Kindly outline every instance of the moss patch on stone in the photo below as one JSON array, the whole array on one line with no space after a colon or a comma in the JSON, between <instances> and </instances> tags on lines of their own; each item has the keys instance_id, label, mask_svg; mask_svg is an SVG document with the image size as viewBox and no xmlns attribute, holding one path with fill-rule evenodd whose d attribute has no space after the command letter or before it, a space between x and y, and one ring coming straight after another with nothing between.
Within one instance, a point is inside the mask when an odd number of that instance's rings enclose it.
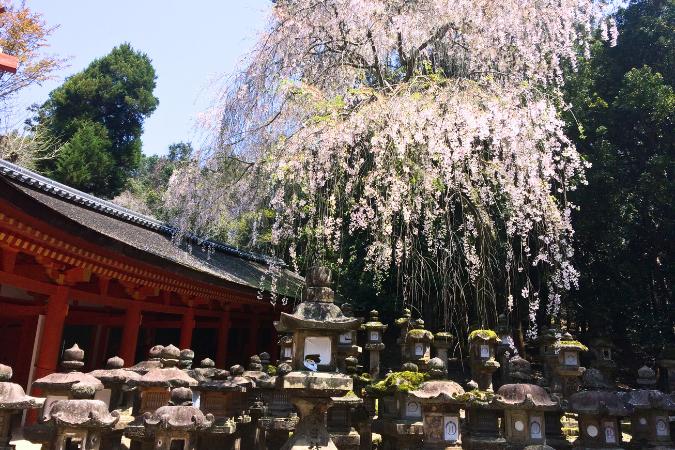
<instances>
[{"instance_id":1,"label":"moss patch on stone","mask_svg":"<svg viewBox=\"0 0 675 450\"><path fill-rule=\"evenodd\" d=\"M553 345L557 348L573 348L577 349L581 351L588 351L588 347L581 343L581 342L574 340L570 340L572 341L558 341Z\"/></svg>"},{"instance_id":2,"label":"moss patch on stone","mask_svg":"<svg viewBox=\"0 0 675 450\"><path fill-rule=\"evenodd\" d=\"M422 383L428 379L428 374L408 371L404 371L400 372L394 372L387 375L385 379L370 386L368 390L372 393L377 394L381 394L399 392L408 392L417 389Z\"/></svg>"},{"instance_id":3,"label":"moss patch on stone","mask_svg":"<svg viewBox=\"0 0 675 450\"><path fill-rule=\"evenodd\" d=\"M470 333L468 338L469 342L471 342L478 338L488 341L500 341L495 331L487 329L486 330L478 329L480 330L475 330Z\"/></svg>"},{"instance_id":4,"label":"moss patch on stone","mask_svg":"<svg viewBox=\"0 0 675 450\"><path fill-rule=\"evenodd\" d=\"M495 393L488 391L483 391L476 389L466 392L457 396L456 399L459 401L467 403L475 403L473 402L482 403L488 403L492 401L495 397Z\"/></svg>"},{"instance_id":5,"label":"moss patch on stone","mask_svg":"<svg viewBox=\"0 0 675 450\"><path fill-rule=\"evenodd\" d=\"M277 373L277 369L275 366L271 365L270 364L267 368L267 374L271 376L275 376Z\"/></svg>"},{"instance_id":6,"label":"moss patch on stone","mask_svg":"<svg viewBox=\"0 0 675 450\"><path fill-rule=\"evenodd\" d=\"M430 331L422 329L412 329L407 333L407 337L409 338L416 339L432 339L433 335Z\"/></svg>"}]
</instances>

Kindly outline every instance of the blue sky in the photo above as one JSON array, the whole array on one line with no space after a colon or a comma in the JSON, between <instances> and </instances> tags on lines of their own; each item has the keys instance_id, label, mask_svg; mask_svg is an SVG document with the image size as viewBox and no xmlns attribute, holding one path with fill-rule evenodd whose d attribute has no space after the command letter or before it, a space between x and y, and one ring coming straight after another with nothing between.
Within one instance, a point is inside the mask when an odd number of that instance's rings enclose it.
<instances>
[{"instance_id":1,"label":"blue sky","mask_svg":"<svg viewBox=\"0 0 675 450\"><path fill-rule=\"evenodd\" d=\"M145 123L143 138L143 151L147 154L165 153L169 144L180 141L199 141L194 122L195 116L208 107L212 97L207 91L210 82L216 75L232 72L244 54L251 48L258 34L263 28L271 4L271 0L214 0L189 2L173 0L118 0L114 1L86 0L27 0L27 5L33 10L41 13L48 24L59 26L50 39L50 52L69 59L68 66L59 71L55 79L42 85L25 89L17 95L13 122L19 125L26 116L25 108L33 103L43 103L50 91L61 84L66 77L83 69L94 59L105 55L116 45L127 41L136 49L145 52L151 58L158 76L155 94L160 100L159 107Z\"/></svg>"}]
</instances>

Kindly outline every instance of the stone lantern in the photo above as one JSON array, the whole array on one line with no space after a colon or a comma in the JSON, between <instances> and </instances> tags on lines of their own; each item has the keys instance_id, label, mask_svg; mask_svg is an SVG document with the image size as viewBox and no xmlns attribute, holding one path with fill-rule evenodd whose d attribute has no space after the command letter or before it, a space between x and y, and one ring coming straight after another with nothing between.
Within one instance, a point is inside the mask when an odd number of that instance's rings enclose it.
<instances>
[{"instance_id":1,"label":"stone lantern","mask_svg":"<svg viewBox=\"0 0 675 450\"><path fill-rule=\"evenodd\" d=\"M616 373L617 366L614 353L616 348L615 346L609 338L603 336L590 340L590 350L594 359L591 363L591 367L598 369L609 382L613 383Z\"/></svg>"},{"instance_id":2,"label":"stone lantern","mask_svg":"<svg viewBox=\"0 0 675 450\"><path fill-rule=\"evenodd\" d=\"M328 410L327 419L327 428L332 440L338 449L343 450L358 450L361 442L361 437L354 427L354 419L356 415L356 409L363 405L363 400L350 391L346 395L332 398L332 404Z\"/></svg>"},{"instance_id":3,"label":"stone lantern","mask_svg":"<svg viewBox=\"0 0 675 450\"><path fill-rule=\"evenodd\" d=\"M227 448L237 442L242 440L242 432L246 431L247 436L251 434L250 425L252 421L249 412L249 394L253 388L254 384L252 380L243 376L245 372L243 367L239 365L230 367L229 376L227 371L216 372L211 379L202 381L192 388L194 398L199 398L199 404L195 405L204 413L214 418L214 427L223 429L220 433L210 434L202 439L204 444L210 444L204 448Z\"/></svg>"},{"instance_id":4,"label":"stone lantern","mask_svg":"<svg viewBox=\"0 0 675 450\"><path fill-rule=\"evenodd\" d=\"M451 346L453 339L453 335L450 333L445 331L441 331L434 334L433 346L436 351L436 356L442 360L446 366L448 362L448 352Z\"/></svg>"},{"instance_id":5,"label":"stone lantern","mask_svg":"<svg viewBox=\"0 0 675 450\"><path fill-rule=\"evenodd\" d=\"M414 321L410 330L406 333L404 343L404 361L415 364L421 371L426 371L427 364L431 357L431 346L434 337L432 333L424 328L424 322L421 318Z\"/></svg>"},{"instance_id":6,"label":"stone lantern","mask_svg":"<svg viewBox=\"0 0 675 450\"><path fill-rule=\"evenodd\" d=\"M560 340L555 343L554 347L557 353L557 361L551 361L555 364L554 377L554 382L550 389L554 392L562 392L566 397L579 390L580 376L584 373L584 369L580 363L580 353L588 351L588 349L585 345L574 339L570 333L567 332L562 335ZM556 390L559 385L562 390Z\"/></svg>"},{"instance_id":7,"label":"stone lantern","mask_svg":"<svg viewBox=\"0 0 675 450\"><path fill-rule=\"evenodd\" d=\"M631 412L631 442L625 445L631 449L656 448L663 450L671 450L675 449L669 426L669 417L675 413L675 399L657 390L645 389L638 389L620 394L622 399L628 406ZM655 372L647 367L640 368L639 377L644 380L649 378L655 382L656 378Z\"/></svg>"},{"instance_id":8,"label":"stone lantern","mask_svg":"<svg viewBox=\"0 0 675 450\"><path fill-rule=\"evenodd\" d=\"M285 334L279 338L278 343L279 348L280 346L280 351L279 355L280 355L279 363L285 362L290 363L292 362L293 354L293 340L291 335Z\"/></svg>"},{"instance_id":9,"label":"stone lantern","mask_svg":"<svg viewBox=\"0 0 675 450\"><path fill-rule=\"evenodd\" d=\"M660 372L662 389L666 392L675 394L675 344L667 344L657 358L657 364L661 370Z\"/></svg>"},{"instance_id":10,"label":"stone lantern","mask_svg":"<svg viewBox=\"0 0 675 450\"><path fill-rule=\"evenodd\" d=\"M401 347L401 361L406 361L406 352L405 341L407 333L409 329L412 325L411 312L409 308L405 308L401 317L395 320L395 324L399 327L400 336L397 340L397 344Z\"/></svg>"},{"instance_id":11,"label":"stone lantern","mask_svg":"<svg viewBox=\"0 0 675 450\"><path fill-rule=\"evenodd\" d=\"M9 444L11 437L12 417L25 410L39 408L44 400L25 395L23 388L18 384L10 382L12 375L12 371L11 367L0 364L0 450L15 450L15 447Z\"/></svg>"},{"instance_id":12,"label":"stone lantern","mask_svg":"<svg viewBox=\"0 0 675 450\"><path fill-rule=\"evenodd\" d=\"M223 369L219 369L215 367L215 363L211 358L206 358L200 361L200 367L188 371L188 375L192 378L196 380L200 383L203 382L210 381L215 378L226 379L230 375L228 371Z\"/></svg>"},{"instance_id":13,"label":"stone lantern","mask_svg":"<svg viewBox=\"0 0 675 450\"><path fill-rule=\"evenodd\" d=\"M499 388L494 401L502 406L504 410L504 422L505 438L509 447L521 449L529 445L543 445L547 443L546 412L561 410L560 404L552 400L549 395L542 387L530 384L506 384Z\"/></svg>"},{"instance_id":14,"label":"stone lantern","mask_svg":"<svg viewBox=\"0 0 675 450\"><path fill-rule=\"evenodd\" d=\"M493 330L474 330L469 335L469 346L471 370L472 376L480 391L493 391L492 377L494 372L501 366L495 359L496 347L499 342L497 335Z\"/></svg>"},{"instance_id":15,"label":"stone lantern","mask_svg":"<svg viewBox=\"0 0 675 450\"><path fill-rule=\"evenodd\" d=\"M131 385L137 386L140 391L140 404L134 408L134 414L142 414L148 412L153 412L159 408L168 404L171 393L171 389L178 387L191 387L197 385L197 381L189 376L186 372L176 367L179 361L180 351L172 345L163 348L161 355L161 363L162 367L151 369L137 380L130 381Z\"/></svg>"},{"instance_id":16,"label":"stone lantern","mask_svg":"<svg viewBox=\"0 0 675 450\"><path fill-rule=\"evenodd\" d=\"M349 357L358 357L362 350L357 344L357 330L349 330L339 335L337 349L337 362L338 370L343 373L346 371L345 366L345 360ZM345 317L352 318L353 316L353 310L350 303L343 303L340 307Z\"/></svg>"},{"instance_id":17,"label":"stone lantern","mask_svg":"<svg viewBox=\"0 0 675 450\"><path fill-rule=\"evenodd\" d=\"M422 448L426 450L449 450L462 448L462 437L460 421L460 410L463 406L464 391L460 385L452 381L446 380L433 380L422 383L419 388L409 393L417 399L422 407L424 440ZM439 359L435 358L430 361L431 366L436 361L443 362ZM446 371L440 369L440 374Z\"/></svg>"},{"instance_id":18,"label":"stone lantern","mask_svg":"<svg viewBox=\"0 0 675 450\"><path fill-rule=\"evenodd\" d=\"M53 373L36 380L32 387L40 389L45 394L46 398L43 408L43 415L47 415L52 402L59 400L78 399L94 399L97 395L100 396L105 387L100 380L88 374L79 371L84 365L84 351L76 345L64 351L63 358L61 365L61 372Z\"/></svg>"},{"instance_id":19,"label":"stone lantern","mask_svg":"<svg viewBox=\"0 0 675 450\"><path fill-rule=\"evenodd\" d=\"M496 351L496 359L500 364L500 370L497 385L512 383L516 380L510 380L510 375L511 371L509 367L509 362L513 357L518 356L518 351L515 345L507 319L505 314L500 314L497 323L496 330L499 340Z\"/></svg>"},{"instance_id":20,"label":"stone lantern","mask_svg":"<svg viewBox=\"0 0 675 450\"><path fill-rule=\"evenodd\" d=\"M51 403L48 410L44 411L39 420L39 424L25 428L25 436L32 442L42 443L42 450L68 450L76 448L82 450L111 450L119 448L121 433L115 432L114 428L119 419L119 413L115 411L109 412L107 404L100 400L80 399L72 400L56 400Z\"/></svg>"},{"instance_id":21,"label":"stone lantern","mask_svg":"<svg viewBox=\"0 0 675 450\"><path fill-rule=\"evenodd\" d=\"M192 391L188 388L177 388L172 391L169 403L152 412L148 412L127 426L124 434L133 441L142 443L143 449L164 450L196 450L200 448L214 448L209 446L201 446L201 441L210 434L232 434L235 427L234 423L228 422L218 427L214 426L213 416L204 414L192 404Z\"/></svg>"},{"instance_id":22,"label":"stone lantern","mask_svg":"<svg viewBox=\"0 0 675 450\"><path fill-rule=\"evenodd\" d=\"M189 349L184 349L180 351L178 367L183 370L191 370L193 361L195 355L193 350Z\"/></svg>"},{"instance_id":23,"label":"stone lantern","mask_svg":"<svg viewBox=\"0 0 675 450\"><path fill-rule=\"evenodd\" d=\"M118 357L112 357L107 360L106 368L92 371L88 373L102 382L105 388L110 390L111 394L109 406L110 410L119 409L127 406L125 395L132 391L131 383L140 379L141 375L132 371L123 369L124 364L124 360Z\"/></svg>"},{"instance_id":24,"label":"stone lantern","mask_svg":"<svg viewBox=\"0 0 675 450\"><path fill-rule=\"evenodd\" d=\"M388 327L379 321L379 314L377 310L372 310L370 313L370 319L362 327L366 334L366 342L364 347L369 353L369 373L372 379L376 379L379 378L380 366L380 353L384 350L385 346L383 339L384 333Z\"/></svg>"},{"instance_id":25,"label":"stone lantern","mask_svg":"<svg viewBox=\"0 0 675 450\"><path fill-rule=\"evenodd\" d=\"M126 369L137 373L143 375L149 371L153 369L162 367L161 358L162 351L164 350L164 346L160 345L156 345L151 347L148 353L148 358L146 361L142 361Z\"/></svg>"},{"instance_id":26,"label":"stone lantern","mask_svg":"<svg viewBox=\"0 0 675 450\"><path fill-rule=\"evenodd\" d=\"M602 386L607 386L602 377L601 373L595 369L589 369L584 373L583 384L584 390L575 393L570 396L568 402L568 410L578 414L579 436L574 443L574 450L599 448L605 450L622 450L620 421L621 417L627 416L629 412L621 397L617 393L607 390L602 390Z\"/></svg>"},{"instance_id":27,"label":"stone lantern","mask_svg":"<svg viewBox=\"0 0 675 450\"><path fill-rule=\"evenodd\" d=\"M331 398L343 395L352 390L353 384L351 376L336 373L337 365L336 357L339 336L345 332L360 329L360 319L346 317L334 303L334 293L331 288L332 280L330 269L322 267L313 267L308 270L304 300L292 314L282 312L279 321L275 325L278 331L293 334L293 344L292 371L283 377L282 388L288 391L292 402L300 412L300 420L292 437L285 445L284 449L299 449L311 446L318 449L335 448L326 428L326 412L331 403Z\"/></svg>"},{"instance_id":28,"label":"stone lantern","mask_svg":"<svg viewBox=\"0 0 675 450\"><path fill-rule=\"evenodd\" d=\"M539 359L544 369L544 377L548 386L555 392L560 393L562 389L562 386L553 387L555 375L555 369L558 364L558 352L555 344L558 342L559 338L557 331L553 329L542 327L540 335L535 340L539 348Z\"/></svg>"},{"instance_id":29,"label":"stone lantern","mask_svg":"<svg viewBox=\"0 0 675 450\"><path fill-rule=\"evenodd\" d=\"M504 410L503 405L495 401L495 395L493 392L473 389L465 394L465 429L463 441L463 448L474 450L500 450L504 449L506 445L506 441L503 435L502 424L504 420Z\"/></svg>"},{"instance_id":30,"label":"stone lantern","mask_svg":"<svg viewBox=\"0 0 675 450\"><path fill-rule=\"evenodd\" d=\"M411 394L425 379L425 375L415 371L391 372L381 381L366 388L370 398L378 398L378 409L377 416L372 425L372 431L378 433L383 437L383 450L391 450L395 449L408 450L419 449L424 438L424 430L422 410L420 399Z\"/></svg>"}]
</instances>

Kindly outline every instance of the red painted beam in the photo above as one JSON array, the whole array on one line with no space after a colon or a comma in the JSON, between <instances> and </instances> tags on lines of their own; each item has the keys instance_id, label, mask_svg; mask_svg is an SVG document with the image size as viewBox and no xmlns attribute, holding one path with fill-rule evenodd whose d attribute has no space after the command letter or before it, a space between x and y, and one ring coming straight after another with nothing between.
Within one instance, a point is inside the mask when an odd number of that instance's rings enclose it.
<instances>
[{"instance_id":1,"label":"red painted beam","mask_svg":"<svg viewBox=\"0 0 675 450\"><path fill-rule=\"evenodd\" d=\"M25 305L13 303L0 302L0 309L2 316L26 316L35 317L41 314L43 314L45 309L44 306L32 305Z\"/></svg>"},{"instance_id":2,"label":"red painted beam","mask_svg":"<svg viewBox=\"0 0 675 450\"><path fill-rule=\"evenodd\" d=\"M58 286L54 284L46 283L38 281L18 275L2 271L0 271L0 284L8 284L23 289L27 291L50 295L55 292Z\"/></svg>"}]
</instances>

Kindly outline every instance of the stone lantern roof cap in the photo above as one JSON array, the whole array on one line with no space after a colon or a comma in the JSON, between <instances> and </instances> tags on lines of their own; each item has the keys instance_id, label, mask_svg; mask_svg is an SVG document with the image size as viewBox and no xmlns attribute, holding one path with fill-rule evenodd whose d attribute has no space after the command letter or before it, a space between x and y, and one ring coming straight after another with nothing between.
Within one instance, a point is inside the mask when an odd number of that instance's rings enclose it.
<instances>
[{"instance_id":1,"label":"stone lantern roof cap","mask_svg":"<svg viewBox=\"0 0 675 450\"><path fill-rule=\"evenodd\" d=\"M89 428L111 428L116 424L119 419L119 414L117 411L109 412L108 407L103 401L97 400L58 400L51 404L50 408L41 419L42 422L52 421L57 425L62 425Z\"/></svg>"},{"instance_id":2,"label":"stone lantern roof cap","mask_svg":"<svg viewBox=\"0 0 675 450\"><path fill-rule=\"evenodd\" d=\"M370 311L370 316L369 321L362 325L362 329L369 331L379 331L384 332L389 326L384 324L379 320L379 311L375 310Z\"/></svg>"},{"instance_id":3,"label":"stone lantern roof cap","mask_svg":"<svg viewBox=\"0 0 675 450\"><path fill-rule=\"evenodd\" d=\"M109 383L112 384L125 384L133 380L139 380L142 376L134 371L128 370L123 368L124 364L124 359L117 357L113 357L107 360L106 369L100 369L89 372L90 375L100 380L105 384Z\"/></svg>"},{"instance_id":4,"label":"stone lantern roof cap","mask_svg":"<svg viewBox=\"0 0 675 450\"><path fill-rule=\"evenodd\" d=\"M500 339L495 331L487 329L479 329L473 331L469 334L468 341L471 343L478 340L486 342L490 342L499 343Z\"/></svg>"},{"instance_id":5,"label":"stone lantern roof cap","mask_svg":"<svg viewBox=\"0 0 675 450\"><path fill-rule=\"evenodd\" d=\"M8 366L0 364L0 410L10 410L31 409L40 407L44 400L26 395L22 387L18 384L9 382L12 376L12 369Z\"/></svg>"},{"instance_id":6,"label":"stone lantern roof cap","mask_svg":"<svg viewBox=\"0 0 675 450\"><path fill-rule=\"evenodd\" d=\"M282 312L279 321L274 325L279 332L292 332L296 330L322 330L339 332L359 329L362 320L358 318L347 317L339 306L334 304L334 293L330 286L332 282L332 278L330 270L324 267L313 267L308 270L306 281L307 286L303 302L299 304L294 313L290 314Z\"/></svg>"},{"instance_id":7,"label":"stone lantern roof cap","mask_svg":"<svg viewBox=\"0 0 675 450\"><path fill-rule=\"evenodd\" d=\"M333 397L331 399L334 405L350 406L355 406L363 404L363 399L357 396L353 391L349 391L348 393L343 396Z\"/></svg>"},{"instance_id":8,"label":"stone lantern roof cap","mask_svg":"<svg viewBox=\"0 0 675 450\"><path fill-rule=\"evenodd\" d=\"M426 403L455 403L459 404L463 403L462 395L466 393L463 388L456 382L448 380L435 380L424 382L415 390L409 392L409 395L419 399Z\"/></svg>"},{"instance_id":9,"label":"stone lantern roof cap","mask_svg":"<svg viewBox=\"0 0 675 450\"><path fill-rule=\"evenodd\" d=\"M91 375L76 371L64 373L53 373L36 380L32 385L37 388L43 389L47 392L58 390L68 390L77 398L90 398L94 396L95 392L105 389L100 380Z\"/></svg>"},{"instance_id":10,"label":"stone lantern roof cap","mask_svg":"<svg viewBox=\"0 0 675 450\"><path fill-rule=\"evenodd\" d=\"M151 370L137 380L131 380L130 383L131 384L143 387L184 387L197 385L197 381L191 377L184 371L175 367L168 368L157 368Z\"/></svg>"},{"instance_id":11,"label":"stone lantern roof cap","mask_svg":"<svg viewBox=\"0 0 675 450\"><path fill-rule=\"evenodd\" d=\"M644 410L651 409L667 411L675 411L675 400L668 395L658 390L638 389L631 391L620 393L621 398L627 405L633 409L639 409Z\"/></svg>"},{"instance_id":12,"label":"stone lantern roof cap","mask_svg":"<svg viewBox=\"0 0 675 450\"><path fill-rule=\"evenodd\" d=\"M629 412L620 396L616 392L591 390L589 391L583 391L572 394L569 399L569 407L572 412L578 413L613 416L626 416Z\"/></svg>"},{"instance_id":13,"label":"stone lantern roof cap","mask_svg":"<svg viewBox=\"0 0 675 450\"><path fill-rule=\"evenodd\" d=\"M548 410L554 410L559 408L559 403L552 400L547 392L540 386L529 384L507 384L500 387L496 394L495 401L506 408L513 409L524 409L545 411Z\"/></svg>"}]
</instances>

